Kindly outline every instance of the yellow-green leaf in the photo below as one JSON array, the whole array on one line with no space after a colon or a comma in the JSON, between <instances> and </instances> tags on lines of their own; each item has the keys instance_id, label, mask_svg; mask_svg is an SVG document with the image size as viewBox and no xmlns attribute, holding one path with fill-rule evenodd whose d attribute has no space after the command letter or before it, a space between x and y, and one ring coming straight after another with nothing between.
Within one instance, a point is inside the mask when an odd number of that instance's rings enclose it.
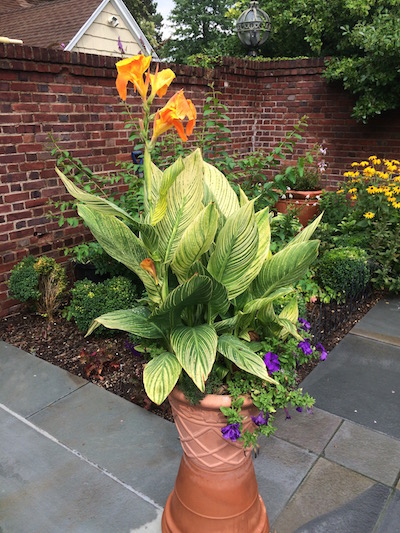
<instances>
[{"instance_id":1,"label":"yellow-green leaf","mask_svg":"<svg viewBox=\"0 0 400 533\"><path fill-rule=\"evenodd\" d=\"M146 365L143 374L143 382L146 393L151 400L158 405L164 401L176 385L181 372L182 368L175 355L168 352L164 352L151 360Z\"/></svg>"}]
</instances>

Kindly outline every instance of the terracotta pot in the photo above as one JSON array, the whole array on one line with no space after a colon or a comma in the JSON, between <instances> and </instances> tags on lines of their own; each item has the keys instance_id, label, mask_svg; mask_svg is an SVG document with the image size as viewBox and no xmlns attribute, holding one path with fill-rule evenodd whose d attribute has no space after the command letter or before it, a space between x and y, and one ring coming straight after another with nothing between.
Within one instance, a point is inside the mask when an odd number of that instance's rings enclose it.
<instances>
[{"instance_id":1,"label":"terracotta pot","mask_svg":"<svg viewBox=\"0 0 400 533\"><path fill-rule=\"evenodd\" d=\"M313 217L319 213L319 206L317 196L322 195L322 190L312 191L293 191L288 192L286 199L280 198L275 205L276 210L281 213L287 213L288 209L294 209L302 225L306 226ZM288 198L289 193L293 198Z\"/></svg>"},{"instance_id":2,"label":"terracotta pot","mask_svg":"<svg viewBox=\"0 0 400 533\"><path fill-rule=\"evenodd\" d=\"M250 450L245 450L240 443L227 440L222 437L221 428L226 425L226 419L219 410L220 406L230 406L230 396L209 395L196 406L189 405L182 392L175 388L169 397L176 425L180 436L183 454L174 489L168 498L162 520L162 533L269 533L269 524L264 504L259 494ZM247 417L244 427L249 429L254 426L250 415L256 416L259 412L247 398L242 409Z\"/></svg>"}]
</instances>

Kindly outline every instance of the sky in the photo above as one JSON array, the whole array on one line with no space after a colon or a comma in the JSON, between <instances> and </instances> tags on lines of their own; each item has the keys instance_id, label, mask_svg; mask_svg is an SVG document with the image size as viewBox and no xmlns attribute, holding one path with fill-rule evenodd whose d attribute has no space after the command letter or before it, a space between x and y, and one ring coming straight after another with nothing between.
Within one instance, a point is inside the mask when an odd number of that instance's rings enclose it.
<instances>
[{"instance_id":1,"label":"sky","mask_svg":"<svg viewBox=\"0 0 400 533\"><path fill-rule=\"evenodd\" d=\"M160 12L164 19L163 32L163 36L164 38L168 37L171 33L171 28L169 27L167 19L170 13L170 12L174 6L174 1L172 0L156 0L156 1L158 8L158 12Z\"/></svg>"}]
</instances>

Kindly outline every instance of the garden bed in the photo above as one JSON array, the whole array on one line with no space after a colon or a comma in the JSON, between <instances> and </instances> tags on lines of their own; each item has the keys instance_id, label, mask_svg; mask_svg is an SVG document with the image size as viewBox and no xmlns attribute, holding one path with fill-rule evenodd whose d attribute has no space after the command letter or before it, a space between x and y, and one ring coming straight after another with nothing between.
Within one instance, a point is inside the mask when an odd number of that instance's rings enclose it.
<instances>
[{"instance_id":1,"label":"garden bed","mask_svg":"<svg viewBox=\"0 0 400 533\"><path fill-rule=\"evenodd\" d=\"M59 318L51 322L36 314L28 313L21 313L0 321L1 340L6 342L68 371L91 381L113 393L118 395L171 421L172 417L168 401L158 407L148 399L143 387L142 376L145 362L140 354L133 353L127 339L127 335L119 333L110 338L92 337L85 338L72 322ZM333 331L326 335L322 342L329 353L339 342L379 299L380 295L372 294L354 307L352 314ZM317 363L311 363L299 369L299 382L304 379ZM337 311L337 306L332 305L332 313Z\"/></svg>"}]
</instances>

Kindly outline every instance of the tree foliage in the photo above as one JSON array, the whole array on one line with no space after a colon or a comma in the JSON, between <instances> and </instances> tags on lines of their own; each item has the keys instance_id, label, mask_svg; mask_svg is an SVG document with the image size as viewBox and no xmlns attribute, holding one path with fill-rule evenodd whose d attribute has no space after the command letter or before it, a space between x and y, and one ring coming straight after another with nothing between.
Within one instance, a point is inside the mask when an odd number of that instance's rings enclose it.
<instances>
[{"instance_id":1,"label":"tree foliage","mask_svg":"<svg viewBox=\"0 0 400 533\"><path fill-rule=\"evenodd\" d=\"M213 52L224 53L226 49L227 38L233 33L234 21L227 17L227 10L233 5L233 1L219 0L199 0L194 2L191 0L175 0L175 6L171 13L171 19L174 31L172 36L162 49L162 53L164 57L170 58L179 63L185 63L187 58L192 55L200 53L212 54Z\"/></svg>"},{"instance_id":2,"label":"tree foliage","mask_svg":"<svg viewBox=\"0 0 400 533\"><path fill-rule=\"evenodd\" d=\"M153 47L157 47L162 40L162 26L163 18L161 14L157 12L157 5L154 0L124 0L125 5L135 19Z\"/></svg>"}]
</instances>

